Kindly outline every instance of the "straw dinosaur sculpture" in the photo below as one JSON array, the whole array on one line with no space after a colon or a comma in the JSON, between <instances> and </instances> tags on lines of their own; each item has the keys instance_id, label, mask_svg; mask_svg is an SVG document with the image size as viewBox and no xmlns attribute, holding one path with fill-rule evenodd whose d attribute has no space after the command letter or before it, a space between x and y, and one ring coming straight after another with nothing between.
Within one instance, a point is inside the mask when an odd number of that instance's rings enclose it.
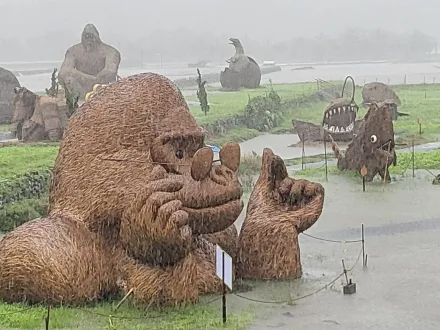
<instances>
[{"instance_id":1,"label":"straw dinosaur sculpture","mask_svg":"<svg viewBox=\"0 0 440 330\"><path fill-rule=\"evenodd\" d=\"M65 58L60 69L58 78L61 85L66 86L69 90L79 94L80 98L83 99L86 93L91 90L95 84L107 84L116 81L119 67L121 60L121 56L118 50L111 46L101 41L99 33L94 24L87 24L83 30L80 43L72 46L66 51Z\"/></svg>"},{"instance_id":2,"label":"straw dinosaur sculpture","mask_svg":"<svg viewBox=\"0 0 440 330\"><path fill-rule=\"evenodd\" d=\"M234 38L230 38L230 44L234 45L236 52L227 62L230 66L220 73L220 81L223 88L235 89L244 88L255 88L259 87L261 79L261 69L254 59L246 55L245 55L243 47L239 39Z\"/></svg>"},{"instance_id":3,"label":"straw dinosaur sculpture","mask_svg":"<svg viewBox=\"0 0 440 330\"><path fill-rule=\"evenodd\" d=\"M296 180L289 177L283 160L278 156L274 155L271 150L266 148L263 152L261 172L250 197L246 216L239 237L238 274L244 279L262 279L281 280L301 277L302 273L298 240L298 235L312 226L318 219L322 212L324 200L324 189L321 184L303 180Z\"/></svg>"},{"instance_id":4,"label":"straw dinosaur sculpture","mask_svg":"<svg viewBox=\"0 0 440 330\"><path fill-rule=\"evenodd\" d=\"M81 304L106 298L112 294L133 289L133 298L138 305L173 305L197 301L200 294L221 291L221 284L215 273L215 241L220 242L231 255L235 253L237 234L233 224L243 209L242 188L236 174L240 160L239 144L232 143L224 145L219 154L220 163L213 163L213 150L204 144L204 134L192 115L181 93L169 79L157 74L143 73L120 80L101 89L78 109L70 118L53 171L48 216L25 223L6 235L0 242L0 300L11 302L44 302L54 304Z\"/></svg>"},{"instance_id":5,"label":"straw dinosaur sculpture","mask_svg":"<svg viewBox=\"0 0 440 330\"><path fill-rule=\"evenodd\" d=\"M340 170L360 171L364 165L367 169L367 174L365 178L367 182L371 182L378 173L381 176L382 180L391 181L390 175L388 169L391 164L397 165L397 156L395 152L395 146L393 124L391 114L386 110L387 104L384 102L378 103L374 101L371 102L368 110L360 125L359 130L357 134L347 148L345 152L341 151L336 143L332 138L332 148L337 159L337 165Z\"/></svg>"},{"instance_id":6,"label":"straw dinosaur sculpture","mask_svg":"<svg viewBox=\"0 0 440 330\"><path fill-rule=\"evenodd\" d=\"M375 101L377 102L381 102L385 105L384 110L388 111L393 121L397 120L399 116L409 116L409 114L403 113L398 111L398 106L402 105L399 97L396 93L392 88L385 84L380 82L372 82L364 85L361 93L363 100L362 105L368 108L371 102Z\"/></svg>"},{"instance_id":7,"label":"straw dinosaur sculpture","mask_svg":"<svg viewBox=\"0 0 440 330\"><path fill-rule=\"evenodd\" d=\"M347 76L344 81L341 93L334 91L337 97L333 100L330 103L324 110L322 122L320 125L308 122L293 119L292 123L301 141L308 141L313 142L318 141L329 140L326 136L330 134L335 141L351 141L359 126L360 121L355 119L359 108L354 99L356 89L354 80L351 76ZM351 97L344 97L346 87L349 80L352 82L352 88Z\"/></svg>"}]
</instances>

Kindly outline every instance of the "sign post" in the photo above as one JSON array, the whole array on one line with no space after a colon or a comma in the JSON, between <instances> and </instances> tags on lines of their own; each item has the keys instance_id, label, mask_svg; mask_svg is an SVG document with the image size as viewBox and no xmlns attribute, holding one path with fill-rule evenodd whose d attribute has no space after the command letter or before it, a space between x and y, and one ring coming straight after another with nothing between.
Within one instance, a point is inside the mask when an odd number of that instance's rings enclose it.
<instances>
[{"instance_id":1,"label":"sign post","mask_svg":"<svg viewBox=\"0 0 440 330\"><path fill-rule=\"evenodd\" d=\"M232 258L218 245L216 245L216 274L222 281L222 312L223 324L225 324L227 319L226 306L226 285L232 290Z\"/></svg>"},{"instance_id":2,"label":"sign post","mask_svg":"<svg viewBox=\"0 0 440 330\"><path fill-rule=\"evenodd\" d=\"M365 179L366 174L367 176L368 171L366 167L364 166L363 166L360 171L362 177L363 191L364 193L365 191L365 186L366 184Z\"/></svg>"}]
</instances>

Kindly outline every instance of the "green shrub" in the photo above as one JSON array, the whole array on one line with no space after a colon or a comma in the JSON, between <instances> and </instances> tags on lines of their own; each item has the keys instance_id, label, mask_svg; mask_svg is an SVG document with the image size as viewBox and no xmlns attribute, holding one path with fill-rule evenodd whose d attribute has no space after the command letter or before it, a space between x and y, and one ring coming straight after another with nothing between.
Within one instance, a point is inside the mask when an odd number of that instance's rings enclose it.
<instances>
[{"instance_id":1,"label":"green shrub","mask_svg":"<svg viewBox=\"0 0 440 330\"><path fill-rule=\"evenodd\" d=\"M45 216L47 211L48 201L48 195L46 194L39 198L24 199L18 202L8 204L0 209L0 232L6 232L10 231L24 223L39 217Z\"/></svg>"},{"instance_id":2,"label":"green shrub","mask_svg":"<svg viewBox=\"0 0 440 330\"><path fill-rule=\"evenodd\" d=\"M251 129L255 129L261 132L266 132L280 125L283 120L281 98L271 85L270 91L264 95L251 98L249 96L249 100L244 110L244 119L246 127Z\"/></svg>"},{"instance_id":3,"label":"green shrub","mask_svg":"<svg viewBox=\"0 0 440 330\"><path fill-rule=\"evenodd\" d=\"M48 167L47 169L36 170L27 173L22 176L17 176L16 178L7 180L0 181L0 209L10 203L17 202L23 199L38 197L48 191L50 185L51 171Z\"/></svg>"}]
</instances>

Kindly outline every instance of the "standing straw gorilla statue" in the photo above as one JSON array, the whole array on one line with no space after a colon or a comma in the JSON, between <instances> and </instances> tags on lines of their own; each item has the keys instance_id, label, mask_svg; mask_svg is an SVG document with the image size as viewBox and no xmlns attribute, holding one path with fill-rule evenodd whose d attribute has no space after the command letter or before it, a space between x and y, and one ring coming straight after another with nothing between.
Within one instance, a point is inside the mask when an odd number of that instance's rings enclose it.
<instances>
[{"instance_id":1,"label":"standing straw gorilla statue","mask_svg":"<svg viewBox=\"0 0 440 330\"><path fill-rule=\"evenodd\" d=\"M102 42L98 31L93 24L87 24L84 29L81 36L81 43L74 45L67 50L64 61L61 66L58 78L61 85L68 88L72 92L79 95L82 100L86 93L91 90L95 84L105 84L113 82L117 80L117 74L121 58L120 52L113 47Z\"/></svg>"},{"instance_id":2,"label":"standing straw gorilla statue","mask_svg":"<svg viewBox=\"0 0 440 330\"><path fill-rule=\"evenodd\" d=\"M228 143L220 150L220 164L213 164L213 150L204 144L204 133L197 124L179 90L165 77L150 72L129 77L104 87L78 109L68 123L53 172L48 216L25 223L6 235L0 242L0 300L15 302L81 304L106 298L112 293L133 289L134 300L139 304L168 305L197 301L200 294L221 291L221 284L215 274L215 247L212 242L220 240L233 255L238 233L233 224L243 209L242 188L236 175L240 160L239 144Z\"/></svg>"}]
</instances>

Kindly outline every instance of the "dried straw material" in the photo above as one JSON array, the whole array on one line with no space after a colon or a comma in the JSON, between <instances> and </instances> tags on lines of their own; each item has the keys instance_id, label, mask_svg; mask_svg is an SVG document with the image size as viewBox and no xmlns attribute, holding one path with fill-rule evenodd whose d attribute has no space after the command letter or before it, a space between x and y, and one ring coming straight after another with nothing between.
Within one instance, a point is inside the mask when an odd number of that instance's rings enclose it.
<instances>
[{"instance_id":1,"label":"dried straw material","mask_svg":"<svg viewBox=\"0 0 440 330\"><path fill-rule=\"evenodd\" d=\"M24 224L5 236L0 242L0 299L10 302L21 302L25 300L31 303L37 303L44 302L52 304L68 303L73 304L80 304L102 299L116 290L116 280L118 276L116 265L113 261L114 250L103 246L98 238L85 227L85 225L67 217L61 217L55 218L49 217L34 220Z\"/></svg>"},{"instance_id":2,"label":"dried straw material","mask_svg":"<svg viewBox=\"0 0 440 330\"><path fill-rule=\"evenodd\" d=\"M388 168L391 164L397 165L397 156L395 150L395 146L393 124L391 115L388 110L388 102L376 102L374 101L369 104L369 108L360 125L357 134L344 152L342 152L334 140L332 140L332 148L336 157L338 160L337 165L340 170L360 171L364 165L367 169L367 174L365 177L367 182L372 181L377 174L381 175L382 180L390 182L391 180Z\"/></svg>"},{"instance_id":3,"label":"dried straw material","mask_svg":"<svg viewBox=\"0 0 440 330\"><path fill-rule=\"evenodd\" d=\"M318 219L322 212L324 200L324 189L321 184L303 180L296 180L289 177L283 160L266 147L263 152L261 172L250 197L246 216L239 237L239 265L238 274L245 279L259 279L282 280L302 277L302 273L298 240L298 234L310 228Z\"/></svg>"},{"instance_id":4,"label":"dried straw material","mask_svg":"<svg viewBox=\"0 0 440 330\"><path fill-rule=\"evenodd\" d=\"M220 232L231 226L242 211L242 188L236 173L240 160L240 150L238 144L227 144L220 154L221 164L213 165L211 149L204 146L204 134L191 114L181 92L169 79L157 74L145 73L125 78L100 89L70 118L54 168L50 194L49 213L52 219L59 219L67 215L86 228L108 249L91 254L85 249L68 251L74 260L92 259L90 263L117 265L116 270L106 267L107 275L126 291L133 289L136 302L161 305L172 305L197 301L199 293L216 291L220 288L215 274L214 245L199 235ZM36 264L43 269L33 273L33 286L46 280L35 274L52 273L50 266L65 263L58 251L70 249L69 245L55 244L49 234L40 241L49 252L54 248L51 264L47 266L29 251L36 246L19 245L27 239L29 227L19 228L10 234L16 239L16 256L24 264ZM70 278L53 274L52 281L61 283L53 288L53 292L39 290L30 285L25 273L19 290L16 286L12 295L25 300L29 292L36 290L36 300L47 300L54 295L65 297L63 287L70 287ZM12 280L16 280L15 270L8 261L9 250L0 247L0 269L11 267L0 280L0 287L4 287ZM97 294L76 292L77 285L72 285L71 292L65 299L65 303L80 301L76 296L95 301ZM84 232L72 229L69 235L80 244L95 246L92 239L83 244ZM96 275L80 267L82 279L94 283ZM232 245L237 237L225 235L226 245ZM48 219L34 221L34 227L44 226ZM65 266L67 272L74 272L75 262ZM9 295L4 295L0 291L0 299L9 300ZM53 233L57 232L57 221L53 220ZM118 253L107 253L118 248ZM108 293L104 285L101 292Z\"/></svg>"}]
</instances>

